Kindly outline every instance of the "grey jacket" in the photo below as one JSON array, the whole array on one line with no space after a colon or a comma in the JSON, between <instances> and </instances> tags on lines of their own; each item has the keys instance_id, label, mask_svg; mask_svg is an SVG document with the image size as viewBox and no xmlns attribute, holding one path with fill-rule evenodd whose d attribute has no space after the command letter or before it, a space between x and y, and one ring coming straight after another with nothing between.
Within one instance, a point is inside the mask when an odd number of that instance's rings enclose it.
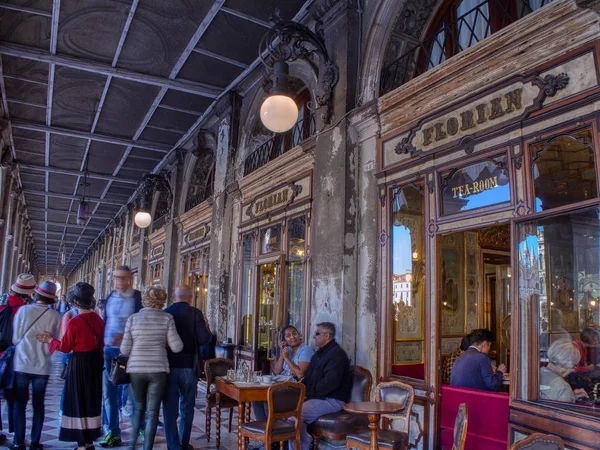
<instances>
[{"instance_id":1,"label":"grey jacket","mask_svg":"<svg viewBox=\"0 0 600 450\"><path fill-rule=\"evenodd\" d=\"M183 349L183 343L178 335L173 317L162 310L154 308L142 308L139 312L130 316L126 323L124 336L120 348L121 353L130 357L127 366L127 373L169 373L170 369L167 354L167 345L175 354Z\"/></svg>"}]
</instances>

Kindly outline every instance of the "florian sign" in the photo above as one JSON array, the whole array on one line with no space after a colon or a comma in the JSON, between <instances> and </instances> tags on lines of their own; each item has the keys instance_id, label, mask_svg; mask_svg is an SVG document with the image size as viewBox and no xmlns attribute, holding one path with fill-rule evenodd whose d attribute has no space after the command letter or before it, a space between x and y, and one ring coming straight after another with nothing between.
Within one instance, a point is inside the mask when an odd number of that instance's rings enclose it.
<instances>
[{"instance_id":1,"label":"florian sign","mask_svg":"<svg viewBox=\"0 0 600 450\"><path fill-rule=\"evenodd\" d=\"M251 202L247 203L242 206L242 221L245 222L259 218L263 216L269 216L297 204L302 201L310 198L311 182L311 175L307 176L299 180L279 186L272 190L255 198Z\"/></svg>"}]
</instances>

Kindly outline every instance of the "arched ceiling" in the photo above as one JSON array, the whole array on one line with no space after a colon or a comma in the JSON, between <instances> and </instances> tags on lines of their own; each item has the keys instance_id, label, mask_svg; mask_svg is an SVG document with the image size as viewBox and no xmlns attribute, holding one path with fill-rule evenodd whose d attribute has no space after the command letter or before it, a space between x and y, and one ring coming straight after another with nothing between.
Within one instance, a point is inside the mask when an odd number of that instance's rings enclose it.
<instances>
[{"instance_id":1,"label":"arched ceiling","mask_svg":"<svg viewBox=\"0 0 600 450\"><path fill-rule=\"evenodd\" d=\"M68 273L133 193L140 178L155 168L169 152L186 142L218 98L256 66L259 41L269 27L268 17L278 7L284 20L292 19L303 7L305 0L6 0L0 4L0 82L3 116L11 122L11 151L18 161L21 181L33 234L40 273ZM89 201L88 218L84 227L75 225L86 158L90 173L86 193ZM58 266L61 242L65 243L67 258L65 266Z\"/></svg>"}]
</instances>

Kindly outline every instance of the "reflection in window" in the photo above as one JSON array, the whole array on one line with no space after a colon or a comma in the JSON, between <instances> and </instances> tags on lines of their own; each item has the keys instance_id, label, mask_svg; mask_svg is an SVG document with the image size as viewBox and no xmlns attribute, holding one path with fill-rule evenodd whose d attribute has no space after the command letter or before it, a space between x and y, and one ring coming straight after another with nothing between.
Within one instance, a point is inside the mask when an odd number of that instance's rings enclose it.
<instances>
[{"instance_id":1,"label":"reflection in window","mask_svg":"<svg viewBox=\"0 0 600 450\"><path fill-rule=\"evenodd\" d=\"M254 331L254 325L252 313L253 283L254 266L253 262L254 258L254 240L250 234L243 238L242 252L243 264L242 274L241 308L241 335L239 339L239 344L247 346L252 346Z\"/></svg>"},{"instance_id":2,"label":"reflection in window","mask_svg":"<svg viewBox=\"0 0 600 450\"><path fill-rule=\"evenodd\" d=\"M510 202L510 187L506 155L497 158L484 161L459 169L451 171L441 182L442 198L442 214L446 215L493 205Z\"/></svg>"},{"instance_id":3,"label":"reflection in window","mask_svg":"<svg viewBox=\"0 0 600 450\"><path fill-rule=\"evenodd\" d=\"M545 211L556 207L598 197L591 129L585 129L566 135L562 135L549 140L536 143L530 146L535 197L535 212Z\"/></svg>"},{"instance_id":4,"label":"reflection in window","mask_svg":"<svg viewBox=\"0 0 600 450\"><path fill-rule=\"evenodd\" d=\"M261 254L265 254L280 251L281 247L281 226L274 226L266 229L261 230L260 234L261 250Z\"/></svg>"},{"instance_id":5,"label":"reflection in window","mask_svg":"<svg viewBox=\"0 0 600 450\"><path fill-rule=\"evenodd\" d=\"M279 269L279 265L274 263L263 264L258 267L259 275L259 309L258 338L258 347L266 350L268 356L274 356L272 353L276 346L278 341L277 330L277 324L279 316L279 274L277 273Z\"/></svg>"},{"instance_id":6,"label":"reflection in window","mask_svg":"<svg viewBox=\"0 0 600 450\"><path fill-rule=\"evenodd\" d=\"M594 385L600 381L600 374L594 367L599 363L600 337L596 329L600 321L598 303L600 295L600 223L598 209L592 208L555 217L531 221L518 226L519 292L520 301L527 305L522 311L538 310L540 373L539 399L572 403L579 402L580 387L593 397Z\"/></svg>"},{"instance_id":7,"label":"reflection in window","mask_svg":"<svg viewBox=\"0 0 600 450\"><path fill-rule=\"evenodd\" d=\"M395 190L392 205L392 239L391 256L392 260L391 295L392 311L394 316L393 369L394 374L420 379L424 378L423 351L423 299L425 276L424 241L424 209L422 188L410 185Z\"/></svg>"},{"instance_id":8,"label":"reflection in window","mask_svg":"<svg viewBox=\"0 0 600 450\"><path fill-rule=\"evenodd\" d=\"M288 229L288 287L287 310L287 319L286 324L292 324L301 334L303 322L302 324L304 298L305 266L306 249L305 247L306 225L306 217L299 217L290 221Z\"/></svg>"}]
</instances>

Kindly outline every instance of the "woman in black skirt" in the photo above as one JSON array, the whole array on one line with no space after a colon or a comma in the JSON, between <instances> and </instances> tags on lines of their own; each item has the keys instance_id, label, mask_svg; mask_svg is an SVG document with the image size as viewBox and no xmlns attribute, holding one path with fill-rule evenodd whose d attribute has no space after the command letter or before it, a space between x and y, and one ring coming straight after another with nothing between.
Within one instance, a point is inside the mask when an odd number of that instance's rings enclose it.
<instances>
[{"instance_id":1,"label":"woman in black skirt","mask_svg":"<svg viewBox=\"0 0 600 450\"><path fill-rule=\"evenodd\" d=\"M78 449L94 449L93 441L101 436L102 385L104 321L93 311L95 305L94 288L87 283L78 282L69 297L69 303L78 310L78 315L69 321L62 341L55 339L47 332L37 335L38 341L50 344L50 354L57 350L65 353L72 352L72 356L68 364L64 389L64 399L59 440L78 443Z\"/></svg>"}]
</instances>

